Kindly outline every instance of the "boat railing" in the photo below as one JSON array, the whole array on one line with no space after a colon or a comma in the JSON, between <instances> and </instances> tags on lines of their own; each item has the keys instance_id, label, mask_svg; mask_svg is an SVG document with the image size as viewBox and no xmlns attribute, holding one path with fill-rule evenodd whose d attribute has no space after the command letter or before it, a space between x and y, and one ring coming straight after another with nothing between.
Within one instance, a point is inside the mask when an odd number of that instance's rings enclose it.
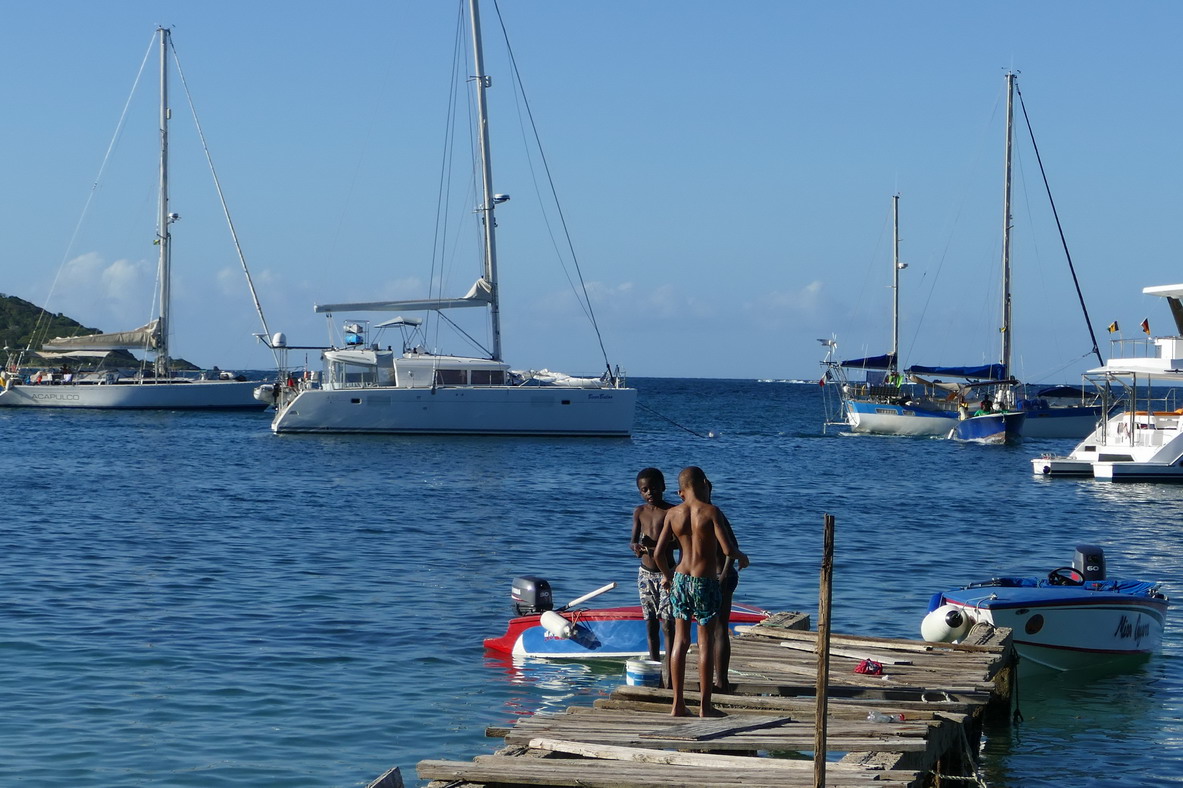
<instances>
[{"instance_id":1,"label":"boat railing","mask_svg":"<svg viewBox=\"0 0 1183 788\"><path fill-rule=\"evenodd\" d=\"M1150 336L1127 339L1110 339L1109 360L1135 358L1156 358L1160 356L1157 344Z\"/></svg>"}]
</instances>

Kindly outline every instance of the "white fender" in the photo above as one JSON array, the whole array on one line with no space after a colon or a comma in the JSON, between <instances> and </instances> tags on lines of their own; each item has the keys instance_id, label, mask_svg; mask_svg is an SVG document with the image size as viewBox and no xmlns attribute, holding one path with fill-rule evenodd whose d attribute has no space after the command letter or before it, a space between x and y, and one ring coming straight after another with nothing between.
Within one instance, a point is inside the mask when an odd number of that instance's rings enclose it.
<instances>
[{"instance_id":1,"label":"white fender","mask_svg":"<svg viewBox=\"0 0 1183 788\"><path fill-rule=\"evenodd\" d=\"M923 620L920 629L923 640L930 642L956 642L965 637L975 622L970 612L961 607L947 604L939 607L927 614Z\"/></svg>"},{"instance_id":2,"label":"white fender","mask_svg":"<svg viewBox=\"0 0 1183 788\"><path fill-rule=\"evenodd\" d=\"M568 639L575 633L575 625L564 617L554 611L549 610L543 612L540 617L540 624L551 634L559 638Z\"/></svg>"}]
</instances>

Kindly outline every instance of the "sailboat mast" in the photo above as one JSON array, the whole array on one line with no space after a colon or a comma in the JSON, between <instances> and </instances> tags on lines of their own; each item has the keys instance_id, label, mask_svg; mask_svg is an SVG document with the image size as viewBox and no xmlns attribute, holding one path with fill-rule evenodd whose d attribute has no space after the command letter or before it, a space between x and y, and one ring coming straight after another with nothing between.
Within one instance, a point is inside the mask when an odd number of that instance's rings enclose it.
<instances>
[{"instance_id":1,"label":"sailboat mast","mask_svg":"<svg viewBox=\"0 0 1183 788\"><path fill-rule=\"evenodd\" d=\"M899 334L899 284L900 268L899 245L899 195L895 194L893 198L893 311L892 326L893 330L892 339L892 353L889 373L894 377L898 372Z\"/></svg>"},{"instance_id":2,"label":"sailboat mast","mask_svg":"<svg viewBox=\"0 0 1183 788\"><path fill-rule=\"evenodd\" d=\"M158 30L160 41L160 141L158 238L159 254L158 273L160 281L160 310L157 330L159 338L155 363L155 372L158 377L167 377L169 361L168 340L170 332L169 316L171 295L170 280L171 255L169 226L170 220L168 182L168 127L170 112L168 104L167 53L169 30L161 26Z\"/></svg>"},{"instance_id":3,"label":"sailboat mast","mask_svg":"<svg viewBox=\"0 0 1183 788\"><path fill-rule=\"evenodd\" d=\"M484 277L491 290L490 314L492 338L492 356L496 361L502 358L499 295L496 273L495 219L494 212L495 205L493 197L486 91L491 85L491 77L485 75L478 0L469 0L474 56L477 104L483 190L480 210L484 227Z\"/></svg>"},{"instance_id":4,"label":"sailboat mast","mask_svg":"<svg viewBox=\"0 0 1183 788\"><path fill-rule=\"evenodd\" d=\"M1003 340L1001 361L1007 376L1011 376L1012 341L1011 336L1011 298L1010 237L1012 225L1011 200L1012 184L1013 130L1013 101L1015 73L1010 71L1006 75L1007 94L1006 115L1006 131L1004 165L1003 227L1002 250L1002 329Z\"/></svg>"}]
</instances>

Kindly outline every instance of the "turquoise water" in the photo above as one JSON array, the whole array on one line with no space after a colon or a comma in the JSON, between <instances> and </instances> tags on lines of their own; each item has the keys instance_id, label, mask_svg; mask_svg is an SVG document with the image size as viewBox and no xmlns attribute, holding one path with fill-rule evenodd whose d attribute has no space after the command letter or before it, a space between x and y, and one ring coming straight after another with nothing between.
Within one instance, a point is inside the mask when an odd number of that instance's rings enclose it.
<instances>
[{"instance_id":1,"label":"turquoise water","mask_svg":"<svg viewBox=\"0 0 1183 788\"><path fill-rule=\"evenodd\" d=\"M1104 545L1111 573L1161 580L1175 597L1181 593L1183 485L1109 485L1032 477L1028 457L1069 447L1052 440L1014 448L963 445L938 440L821 436L821 394L816 386L746 381L638 380L644 405L633 440L535 440L273 436L264 414L0 412L6 504L0 535L0 786L357 786L397 764L412 785L421 758L468 759L496 748L483 731L538 709L588 703L622 680L616 665L511 665L483 653L481 639L504 630L511 578L528 572L548 577L562 602L615 579L622 584L604 603L632 603L634 561L627 545L636 470L654 464L672 475L689 463L705 467L752 563L736 597L772 609L815 610L823 512L837 516L834 628L864 634L915 637L932 591L997 574L1041 573L1070 562L1074 543ZM991 731L985 749L984 771L995 786L1139 785L1183 783L1183 639L1179 617L1172 610L1163 653L1130 673L1025 682L1021 689L1022 726ZM700 439L671 421L718 438Z\"/></svg>"}]
</instances>

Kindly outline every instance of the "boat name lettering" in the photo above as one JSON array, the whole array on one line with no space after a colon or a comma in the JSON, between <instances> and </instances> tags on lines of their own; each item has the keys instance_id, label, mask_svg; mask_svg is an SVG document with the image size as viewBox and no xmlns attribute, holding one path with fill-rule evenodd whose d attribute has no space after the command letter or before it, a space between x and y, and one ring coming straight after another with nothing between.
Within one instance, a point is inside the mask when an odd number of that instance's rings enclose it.
<instances>
[{"instance_id":1,"label":"boat name lettering","mask_svg":"<svg viewBox=\"0 0 1183 788\"><path fill-rule=\"evenodd\" d=\"M591 400L609 400L613 399L613 394L606 392L597 392L589 394L588 399Z\"/></svg>"},{"instance_id":2,"label":"boat name lettering","mask_svg":"<svg viewBox=\"0 0 1183 788\"><path fill-rule=\"evenodd\" d=\"M43 400L68 401L77 401L80 397L76 394L62 394L54 392L35 392L31 395L34 399Z\"/></svg>"},{"instance_id":3,"label":"boat name lettering","mask_svg":"<svg viewBox=\"0 0 1183 788\"><path fill-rule=\"evenodd\" d=\"M1141 615L1138 615L1132 624L1127 615L1123 614L1117 625L1114 636L1120 639L1128 639L1132 638L1136 644L1149 634L1150 628L1149 623L1143 623Z\"/></svg>"}]
</instances>

